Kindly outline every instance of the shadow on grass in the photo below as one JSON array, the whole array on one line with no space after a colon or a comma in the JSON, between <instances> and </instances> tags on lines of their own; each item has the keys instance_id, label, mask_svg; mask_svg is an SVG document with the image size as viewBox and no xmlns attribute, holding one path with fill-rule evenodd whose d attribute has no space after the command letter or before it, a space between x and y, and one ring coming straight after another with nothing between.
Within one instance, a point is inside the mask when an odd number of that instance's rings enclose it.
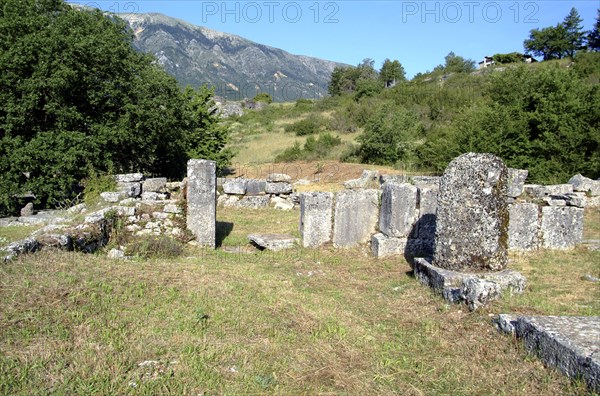
<instances>
[{"instance_id":1,"label":"shadow on grass","mask_svg":"<svg viewBox=\"0 0 600 396\"><path fill-rule=\"evenodd\" d=\"M234 225L233 223L229 222L216 221L216 247L221 247L223 242L231 233L233 229Z\"/></svg>"}]
</instances>

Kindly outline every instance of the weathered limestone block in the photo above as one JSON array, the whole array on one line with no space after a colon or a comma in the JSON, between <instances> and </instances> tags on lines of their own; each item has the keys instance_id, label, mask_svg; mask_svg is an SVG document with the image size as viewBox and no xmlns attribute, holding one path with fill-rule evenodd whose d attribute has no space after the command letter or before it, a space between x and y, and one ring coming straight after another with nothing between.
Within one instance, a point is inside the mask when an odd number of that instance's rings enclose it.
<instances>
[{"instance_id":1,"label":"weathered limestone block","mask_svg":"<svg viewBox=\"0 0 600 396\"><path fill-rule=\"evenodd\" d=\"M247 180L243 178L237 178L235 179L230 179L223 183L223 190L226 194L243 195L246 193Z\"/></svg>"},{"instance_id":2,"label":"weathered limestone block","mask_svg":"<svg viewBox=\"0 0 600 396\"><path fill-rule=\"evenodd\" d=\"M519 196L523 193L525 181L528 175L528 170L524 170L511 168L508 168L508 190L507 195L510 197L515 198Z\"/></svg>"},{"instance_id":3,"label":"weathered limestone block","mask_svg":"<svg viewBox=\"0 0 600 396\"><path fill-rule=\"evenodd\" d=\"M274 251L278 251L292 248L298 243L298 239L288 234L251 234L247 236L251 243L259 248Z\"/></svg>"},{"instance_id":4,"label":"weathered limestone block","mask_svg":"<svg viewBox=\"0 0 600 396\"><path fill-rule=\"evenodd\" d=\"M582 242L583 232L583 221L584 209L573 207L561 207L550 206L542 208L541 230L542 247L550 249L567 249L572 248Z\"/></svg>"},{"instance_id":5,"label":"weathered limestone block","mask_svg":"<svg viewBox=\"0 0 600 396\"><path fill-rule=\"evenodd\" d=\"M375 170L363 170L360 178L358 179L349 180L343 183L347 189L368 188L373 188L378 187L379 183L379 172Z\"/></svg>"},{"instance_id":6,"label":"weathered limestone block","mask_svg":"<svg viewBox=\"0 0 600 396\"><path fill-rule=\"evenodd\" d=\"M141 196L142 192L142 183L138 182L118 182L117 185L117 189L118 191L123 193L128 197L134 198L137 197Z\"/></svg>"},{"instance_id":7,"label":"weathered limestone block","mask_svg":"<svg viewBox=\"0 0 600 396\"><path fill-rule=\"evenodd\" d=\"M411 179L414 184L418 186L438 186L440 181L440 177L438 176L412 176Z\"/></svg>"},{"instance_id":8,"label":"weathered limestone block","mask_svg":"<svg viewBox=\"0 0 600 396\"><path fill-rule=\"evenodd\" d=\"M507 183L507 169L501 159L491 154L468 153L458 157L450 163L441 179L438 202L434 260L433 265L443 268L454 270L486 270L496 271L504 269L507 265L508 231L509 214L506 201Z\"/></svg>"},{"instance_id":9,"label":"weathered limestone block","mask_svg":"<svg viewBox=\"0 0 600 396\"><path fill-rule=\"evenodd\" d=\"M526 348L530 351L536 353L545 364L556 367L566 375L572 378L582 378L591 391L600 392L600 342L600 317L546 316L524 316L517 319L515 331L517 337L523 339Z\"/></svg>"},{"instance_id":10,"label":"weathered limestone block","mask_svg":"<svg viewBox=\"0 0 600 396\"><path fill-rule=\"evenodd\" d=\"M129 174L121 174L115 175L115 180L118 182L127 183L138 182L142 181L144 177L142 173L133 173Z\"/></svg>"},{"instance_id":11,"label":"weathered limestone block","mask_svg":"<svg viewBox=\"0 0 600 396\"><path fill-rule=\"evenodd\" d=\"M20 211L20 216L24 217L29 216L31 216L35 214L33 202L28 202Z\"/></svg>"},{"instance_id":12,"label":"weathered limestone block","mask_svg":"<svg viewBox=\"0 0 600 396\"><path fill-rule=\"evenodd\" d=\"M143 184L142 185L142 191L145 192L166 192L167 179L164 177L161 177L157 178L152 178L144 180Z\"/></svg>"},{"instance_id":13,"label":"weathered limestone block","mask_svg":"<svg viewBox=\"0 0 600 396\"><path fill-rule=\"evenodd\" d=\"M102 199L106 202L113 203L119 202L120 200L125 198L127 197L125 193L119 192L102 192L100 195Z\"/></svg>"},{"instance_id":14,"label":"weathered limestone block","mask_svg":"<svg viewBox=\"0 0 600 396\"><path fill-rule=\"evenodd\" d=\"M266 190L266 182L265 180L253 179L248 179L246 185L246 194L249 195L261 195L265 194Z\"/></svg>"},{"instance_id":15,"label":"weathered limestone block","mask_svg":"<svg viewBox=\"0 0 600 396\"><path fill-rule=\"evenodd\" d=\"M583 192L588 193L592 196L600 196L600 180L595 180L585 177L580 174L576 174L567 182L573 186L573 190L577 192Z\"/></svg>"},{"instance_id":16,"label":"weathered limestone block","mask_svg":"<svg viewBox=\"0 0 600 396\"><path fill-rule=\"evenodd\" d=\"M345 190L337 193L336 198L334 216L333 242L335 247L351 247L369 241L372 234L374 234L378 219L378 190L370 189L364 190Z\"/></svg>"},{"instance_id":17,"label":"weathered limestone block","mask_svg":"<svg viewBox=\"0 0 600 396\"><path fill-rule=\"evenodd\" d=\"M250 209L256 209L265 208L269 206L270 201L269 196L244 196L233 205L233 206L245 208Z\"/></svg>"},{"instance_id":18,"label":"weathered limestone block","mask_svg":"<svg viewBox=\"0 0 600 396\"><path fill-rule=\"evenodd\" d=\"M533 184L525 184L524 189L527 194L533 198L544 198L552 195L556 195L569 194L573 192L573 187L571 184L567 184L549 185L545 186Z\"/></svg>"},{"instance_id":19,"label":"weathered limestone block","mask_svg":"<svg viewBox=\"0 0 600 396\"><path fill-rule=\"evenodd\" d=\"M390 183L386 183L383 187L379 223L379 228L382 233L390 237L408 237L411 233L417 219L417 200L418 192L417 187L406 183L402 184Z\"/></svg>"},{"instance_id":20,"label":"weathered limestone block","mask_svg":"<svg viewBox=\"0 0 600 396\"><path fill-rule=\"evenodd\" d=\"M292 193L293 189L293 185L291 183L285 182L266 182L265 191L266 193L279 195L280 194L288 194Z\"/></svg>"},{"instance_id":21,"label":"weathered limestone block","mask_svg":"<svg viewBox=\"0 0 600 396\"><path fill-rule=\"evenodd\" d=\"M300 231L302 239L302 243L304 247L308 247L315 248L331 241L333 204L333 193L323 192L311 192L309 193L304 193L300 195Z\"/></svg>"},{"instance_id":22,"label":"weathered limestone block","mask_svg":"<svg viewBox=\"0 0 600 396\"><path fill-rule=\"evenodd\" d=\"M537 249L540 243L538 235L540 224L538 209L538 205L534 203L517 203L509 206L508 246L510 250L528 251Z\"/></svg>"},{"instance_id":23,"label":"weathered limestone block","mask_svg":"<svg viewBox=\"0 0 600 396\"><path fill-rule=\"evenodd\" d=\"M275 209L288 211L286 210L291 210L294 208L294 204L290 198L288 197L277 196L273 196L270 200L271 205L273 205Z\"/></svg>"},{"instance_id":24,"label":"weathered limestone block","mask_svg":"<svg viewBox=\"0 0 600 396\"><path fill-rule=\"evenodd\" d=\"M523 293L526 285L526 278L518 272L506 269L500 271L477 273L461 272L444 269L433 265L424 258L415 258L413 267L415 276L421 283L429 286L437 293L441 294L446 301L456 303L465 302L470 310L474 310L494 300L501 298L504 293L519 294Z\"/></svg>"},{"instance_id":25,"label":"weathered limestone block","mask_svg":"<svg viewBox=\"0 0 600 396\"><path fill-rule=\"evenodd\" d=\"M215 247L216 241L216 165L215 161L193 159L188 161L187 180L188 178L187 191L187 227L196 237L197 242L202 246Z\"/></svg>"},{"instance_id":26,"label":"weathered limestone block","mask_svg":"<svg viewBox=\"0 0 600 396\"><path fill-rule=\"evenodd\" d=\"M266 182L288 182L292 180L291 176L287 175L288 174L276 173L272 173L267 176Z\"/></svg>"},{"instance_id":27,"label":"weathered limestone block","mask_svg":"<svg viewBox=\"0 0 600 396\"><path fill-rule=\"evenodd\" d=\"M401 238L389 237L382 233L379 233L372 236L371 241L371 248L373 256L377 258L382 258L392 256L404 256L408 259L410 259L421 254L422 250L422 243L420 240L411 238Z\"/></svg>"}]
</instances>

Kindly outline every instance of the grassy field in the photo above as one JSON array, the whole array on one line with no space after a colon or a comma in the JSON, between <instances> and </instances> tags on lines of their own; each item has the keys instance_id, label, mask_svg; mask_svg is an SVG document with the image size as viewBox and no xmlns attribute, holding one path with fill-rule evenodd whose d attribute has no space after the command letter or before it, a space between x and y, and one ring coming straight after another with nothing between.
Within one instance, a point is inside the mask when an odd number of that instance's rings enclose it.
<instances>
[{"instance_id":1,"label":"grassy field","mask_svg":"<svg viewBox=\"0 0 600 396\"><path fill-rule=\"evenodd\" d=\"M174 260L112 261L101 255L49 252L26 256L0 267L0 395L56 394L209 395L230 394L475 395L586 395L585 385L544 366L511 337L497 333L490 321L496 313L598 315L600 310L599 285L582 279L587 273L598 277L600 254L582 247L568 252L542 252L512 257L511 267L524 272L530 284L524 296L511 297L471 314L461 305L449 305L410 276L410 266L401 258L374 260L365 248L345 250L322 249L317 251L301 249L278 253L232 254L189 247L182 258ZM226 210L219 210L219 238L223 247L245 245L248 232L297 232L298 212ZM594 224L599 211L587 211L587 224Z\"/></svg>"}]
</instances>

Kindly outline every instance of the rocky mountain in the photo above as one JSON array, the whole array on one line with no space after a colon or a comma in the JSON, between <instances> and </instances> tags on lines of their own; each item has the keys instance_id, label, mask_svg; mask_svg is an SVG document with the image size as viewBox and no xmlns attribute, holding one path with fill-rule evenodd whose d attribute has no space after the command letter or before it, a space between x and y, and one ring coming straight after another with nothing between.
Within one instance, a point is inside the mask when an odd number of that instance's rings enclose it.
<instances>
[{"instance_id":1,"label":"rocky mountain","mask_svg":"<svg viewBox=\"0 0 600 396\"><path fill-rule=\"evenodd\" d=\"M135 35L134 44L138 50L155 55L160 63L183 85L198 86L204 84L215 86L217 95L233 100L240 100L253 97L259 92L268 92L276 101L291 101L301 98L319 98L326 94L328 82L333 68L342 64L306 56L294 55L282 50L253 42L239 36L216 31L163 15L153 14L120 14L119 16L129 23Z\"/></svg>"}]
</instances>

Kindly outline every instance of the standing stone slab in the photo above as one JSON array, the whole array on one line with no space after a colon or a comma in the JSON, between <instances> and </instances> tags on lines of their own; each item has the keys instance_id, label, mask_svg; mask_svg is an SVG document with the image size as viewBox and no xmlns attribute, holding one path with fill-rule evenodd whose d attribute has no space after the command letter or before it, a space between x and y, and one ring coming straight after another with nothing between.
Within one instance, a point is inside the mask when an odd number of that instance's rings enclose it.
<instances>
[{"instance_id":1,"label":"standing stone slab","mask_svg":"<svg viewBox=\"0 0 600 396\"><path fill-rule=\"evenodd\" d=\"M539 223L538 205L534 203L518 203L509 206L508 246L510 250L529 251L539 248L539 238L538 233L540 224Z\"/></svg>"},{"instance_id":2,"label":"standing stone slab","mask_svg":"<svg viewBox=\"0 0 600 396\"><path fill-rule=\"evenodd\" d=\"M390 183L386 183L383 187L379 226L381 232L389 237L406 237L410 234L417 219L417 187L406 183L402 184Z\"/></svg>"},{"instance_id":3,"label":"standing stone slab","mask_svg":"<svg viewBox=\"0 0 600 396\"><path fill-rule=\"evenodd\" d=\"M448 166L440 181L440 190L438 198L435 251L433 264L439 267L452 270L486 270L496 271L504 269L507 265L508 231L509 214L506 201L507 183L507 169L502 160L494 155L488 154L467 153L453 160Z\"/></svg>"},{"instance_id":4,"label":"standing stone slab","mask_svg":"<svg viewBox=\"0 0 600 396\"><path fill-rule=\"evenodd\" d=\"M334 217L333 242L335 247L341 247L343 248L352 247L370 240L370 236L375 233L375 229L377 225L379 208L378 202L379 194L378 190L370 189L363 190L345 190L337 193L336 197Z\"/></svg>"},{"instance_id":5,"label":"standing stone slab","mask_svg":"<svg viewBox=\"0 0 600 396\"><path fill-rule=\"evenodd\" d=\"M246 194L249 195L261 195L265 194L266 184L266 180L254 179L248 179L246 185Z\"/></svg>"},{"instance_id":6,"label":"standing stone slab","mask_svg":"<svg viewBox=\"0 0 600 396\"><path fill-rule=\"evenodd\" d=\"M312 192L308 193L304 193L300 195L300 231L302 238L302 243L304 247L309 247L314 248L331 241L332 225L333 199L333 193L321 192Z\"/></svg>"},{"instance_id":7,"label":"standing stone slab","mask_svg":"<svg viewBox=\"0 0 600 396\"><path fill-rule=\"evenodd\" d=\"M583 232L583 221L584 209L573 207L565 207L550 206L542 208L541 231L542 247L552 249L567 249L572 248L582 242Z\"/></svg>"},{"instance_id":8,"label":"standing stone slab","mask_svg":"<svg viewBox=\"0 0 600 396\"><path fill-rule=\"evenodd\" d=\"M216 241L216 165L215 161L193 159L188 161L188 167L187 176L188 180L187 193L187 227L196 237L198 243L203 246L215 247Z\"/></svg>"},{"instance_id":9,"label":"standing stone slab","mask_svg":"<svg viewBox=\"0 0 600 396\"><path fill-rule=\"evenodd\" d=\"M528 170L524 170L518 169L508 168L508 187L507 196L514 198L519 197L523 193L524 189L524 184L526 179L528 175Z\"/></svg>"}]
</instances>

